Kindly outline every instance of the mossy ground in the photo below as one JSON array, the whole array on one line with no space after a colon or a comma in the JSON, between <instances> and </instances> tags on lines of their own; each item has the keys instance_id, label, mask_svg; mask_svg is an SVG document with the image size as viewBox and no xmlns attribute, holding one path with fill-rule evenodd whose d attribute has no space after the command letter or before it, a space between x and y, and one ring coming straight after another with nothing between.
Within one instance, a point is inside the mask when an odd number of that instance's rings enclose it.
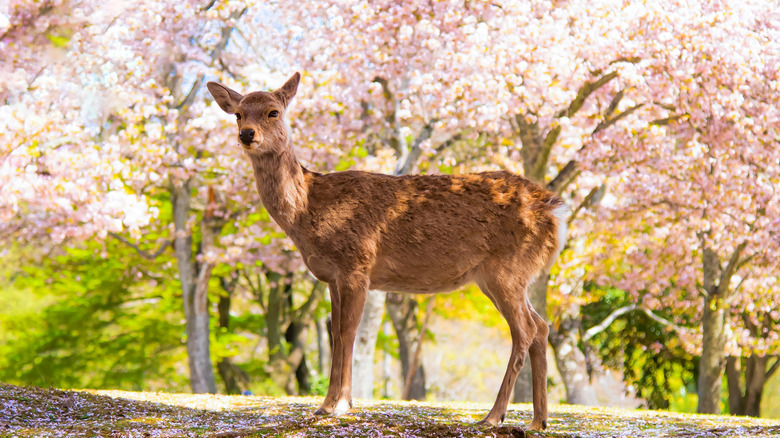
<instances>
[{"instance_id":1,"label":"mossy ground","mask_svg":"<svg viewBox=\"0 0 780 438\"><path fill-rule=\"evenodd\" d=\"M0 437L57 437L61 436L120 437L373 437L393 436L404 437L521 437L525 436L574 437L688 437L780 436L780 421L723 416L709 416L559 405L551 407L549 429L544 433L525 432L523 427L531 421L531 406L526 404L510 405L505 424L499 427L480 427L473 424L485 415L490 406L482 403L421 403L390 401L355 401L355 409L343 417L316 417L311 414L323 399L316 397L271 397L171 394L113 391L71 391L14 386L0 383Z\"/></svg>"}]
</instances>

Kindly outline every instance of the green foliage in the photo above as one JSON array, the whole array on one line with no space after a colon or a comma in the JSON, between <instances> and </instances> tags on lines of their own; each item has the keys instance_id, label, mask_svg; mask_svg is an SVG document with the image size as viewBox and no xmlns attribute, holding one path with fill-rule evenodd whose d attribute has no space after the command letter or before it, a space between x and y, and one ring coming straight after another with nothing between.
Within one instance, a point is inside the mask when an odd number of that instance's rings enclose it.
<instances>
[{"instance_id":1,"label":"green foliage","mask_svg":"<svg viewBox=\"0 0 780 438\"><path fill-rule=\"evenodd\" d=\"M368 150L361 144L354 147L344 156L335 164L334 170L338 171L342 171L347 170L354 166L358 159L362 159L368 156Z\"/></svg>"},{"instance_id":2,"label":"green foliage","mask_svg":"<svg viewBox=\"0 0 780 438\"><path fill-rule=\"evenodd\" d=\"M637 395L646 401L650 409L671 409L683 411L695 411L696 378L698 361L684 350L679 340L671 330L640 312L630 312L621 317L590 341L595 346L603 363L610 368L623 370L625 382L637 388ZM582 307L583 328L587 329L601 322L613 311L623 306L631 304L627 295L624 291L616 289L608 289L599 291L586 291L602 297L597 301ZM659 315L670 318L672 315Z\"/></svg>"},{"instance_id":3,"label":"green foliage","mask_svg":"<svg viewBox=\"0 0 780 438\"><path fill-rule=\"evenodd\" d=\"M312 395L322 396L326 396L329 383L329 377L322 375L317 375L314 379L312 385Z\"/></svg>"},{"instance_id":4,"label":"green foliage","mask_svg":"<svg viewBox=\"0 0 780 438\"><path fill-rule=\"evenodd\" d=\"M107 243L105 247L92 244L79 248L70 248L62 255L43 257L37 264L10 268L1 284L4 307L0 311L0 380L19 384L62 387L184 390L187 386L186 378L176 366L185 359L182 341L184 329L175 285L144 276L141 264L133 263L135 256L119 244Z\"/></svg>"},{"instance_id":5,"label":"green foliage","mask_svg":"<svg viewBox=\"0 0 780 438\"><path fill-rule=\"evenodd\" d=\"M508 327L504 319L487 296L482 293L478 286L474 284L469 284L458 290L444 294L438 294L435 298L434 312L441 317L447 319L459 319L476 321L488 327L499 327L503 329L508 333Z\"/></svg>"}]
</instances>

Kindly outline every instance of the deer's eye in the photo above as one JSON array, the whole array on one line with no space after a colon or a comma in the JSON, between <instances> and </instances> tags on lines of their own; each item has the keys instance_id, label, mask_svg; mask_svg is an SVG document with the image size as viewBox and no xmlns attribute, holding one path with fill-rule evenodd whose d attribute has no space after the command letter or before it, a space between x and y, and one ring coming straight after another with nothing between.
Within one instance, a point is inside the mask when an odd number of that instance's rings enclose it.
<instances>
[{"instance_id":1,"label":"deer's eye","mask_svg":"<svg viewBox=\"0 0 780 438\"><path fill-rule=\"evenodd\" d=\"M268 117L271 118L277 117L279 113L278 112L277 110L271 110Z\"/></svg>"},{"instance_id":2,"label":"deer's eye","mask_svg":"<svg viewBox=\"0 0 780 438\"><path fill-rule=\"evenodd\" d=\"M237 120L239 120L240 121L242 117L241 118L241 114L237 113L235 115Z\"/></svg>"}]
</instances>

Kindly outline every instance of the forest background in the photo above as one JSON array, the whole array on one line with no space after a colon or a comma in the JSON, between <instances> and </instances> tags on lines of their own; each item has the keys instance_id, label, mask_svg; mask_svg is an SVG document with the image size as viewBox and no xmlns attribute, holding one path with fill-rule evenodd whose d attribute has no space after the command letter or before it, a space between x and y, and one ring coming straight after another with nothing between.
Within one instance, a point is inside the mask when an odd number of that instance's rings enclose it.
<instances>
[{"instance_id":1,"label":"forest background","mask_svg":"<svg viewBox=\"0 0 780 438\"><path fill-rule=\"evenodd\" d=\"M778 251L780 240L780 8L775 1L448 1L414 2L344 0L311 2L11 0L0 11L0 258L0 381L14 384L82 388L270 394L321 394L328 382L327 288L308 274L294 248L260 205L249 166L235 140L235 126L210 99L203 84L214 79L240 91L276 89L295 70L304 75L289 117L298 159L317 172L359 169L388 173L462 173L499 169L515 171L563 196L573 208L567 245L556 265L530 288L532 303L550 321L550 389L556 402L778 417L780 332ZM430 298L372 291L356 342L355 397L491 400L510 348L505 323L474 287ZM522 373L515 388L514 401L530 400L529 377Z\"/></svg>"}]
</instances>

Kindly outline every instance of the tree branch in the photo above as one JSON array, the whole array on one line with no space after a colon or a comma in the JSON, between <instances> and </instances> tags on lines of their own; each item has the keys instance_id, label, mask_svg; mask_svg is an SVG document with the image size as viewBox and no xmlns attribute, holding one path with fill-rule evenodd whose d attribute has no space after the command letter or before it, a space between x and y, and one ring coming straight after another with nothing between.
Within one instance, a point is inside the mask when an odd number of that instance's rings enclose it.
<instances>
[{"instance_id":1,"label":"tree branch","mask_svg":"<svg viewBox=\"0 0 780 438\"><path fill-rule=\"evenodd\" d=\"M551 191L559 194L563 189L571 180L575 176L577 172L577 160L572 159L561 169L552 181L547 184L547 188Z\"/></svg>"},{"instance_id":2,"label":"tree branch","mask_svg":"<svg viewBox=\"0 0 780 438\"><path fill-rule=\"evenodd\" d=\"M652 121L649 123L650 125L661 126L667 126L685 116L685 114L680 114L682 115L676 115L665 118L660 119L656 119Z\"/></svg>"},{"instance_id":3,"label":"tree branch","mask_svg":"<svg viewBox=\"0 0 780 438\"><path fill-rule=\"evenodd\" d=\"M306 315L310 316L312 308L316 305L320 298L321 293L324 289L325 284L319 280L315 280L311 291L306 301L299 308L295 310L295 314L292 319L295 321L301 322L304 324L308 324L309 320L304 318Z\"/></svg>"},{"instance_id":4,"label":"tree branch","mask_svg":"<svg viewBox=\"0 0 780 438\"><path fill-rule=\"evenodd\" d=\"M609 315L599 324L588 329L582 336L582 341L588 341L596 335L602 332L608 328L615 320L626 313L637 309L639 307L635 305L628 305L615 310Z\"/></svg>"},{"instance_id":5,"label":"tree branch","mask_svg":"<svg viewBox=\"0 0 780 438\"><path fill-rule=\"evenodd\" d=\"M213 63L220 58L221 54L228 44L231 34L234 28L233 26L226 26L222 31L221 37L219 41L216 45L211 55L211 62ZM176 105L175 108L181 110L189 107L195 99L198 91L201 87L204 79L204 74L200 73L197 77L187 95L180 104ZM243 10L235 12L230 15L230 18L235 20L239 18L249 9L245 7Z\"/></svg>"},{"instance_id":6,"label":"tree branch","mask_svg":"<svg viewBox=\"0 0 780 438\"><path fill-rule=\"evenodd\" d=\"M620 120L630 115L634 112L640 109L645 105L644 103L633 106L620 113L615 116L610 118L616 109L624 94L624 90L620 90L613 98L609 106L604 114L604 119L596 126L590 136L592 136L610 127ZM577 161L573 158L561 169L553 180L547 185L548 189L558 194L570 183L572 175L576 173L577 169ZM575 155L577 155L588 146L584 145Z\"/></svg>"},{"instance_id":7,"label":"tree branch","mask_svg":"<svg viewBox=\"0 0 780 438\"><path fill-rule=\"evenodd\" d=\"M739 265L741 254L748 242L744 241L738 245L733 252L726 267L722 271L719 280L718 288L723 291L724 295L729 291L727 289L732 278L736 271L737 266Z\"/></svg>"},{"instance_id":8,"label":"tree branch","mask_svg":"<svg viewBox=\"0 0 780 438\"><path fill-rule=\"evenodd\" d=\"M115 239L136 250L138 254L147 259L152 260L156 258L162 254L168 247L172 245L172 241L168 241L164 242L160 248L156 251L154 253L150 253L142 249L138 246L130 242L121 236L112 232L107 233Z\"/></svg>"},{"instance_id":9,"label":"tree branch","mask_svg":"<svg viewBox=\"0 0 780 438\"><path fill-rule=\"evenodd\" d=\"M693 329L678 325L657 315L648 309L640 307L636 305L628 305L615 310L600 323L597 325L587 330L582 336L582 341L587 341L589 340L599 333L605 330L619 317L629 312L636 310L643 312L651 319L656 322L672 329L678 332L688 333Z\"/></svg>"},{"instance_id":10,"label":"tree branch","mask_svg":"<svg viewBox=\"0 0 780 438\"><path fill-rule=\"evenodd\" d=\"M421 145L422 142L430 138L433 131L432 121L424 126L418 136L414 141L401 167L397 167L395 171L395 175L407 175L411 173L417 162L422 152Z\"/></svg>"},{"instance_id":11,"label":"tree branch","mask_svg":"<svg viewBox=\"0 0 780 438\"><path fill-rule=\"evenodd\" d=\"M657 315L651 311L644 308L639 309L644 313L650 318L656 322L672 329L678 332L688 333L692 330L691 328L678 325Z\"/></svg>"},{"instance_id":12,"label":"tree branch","mask_svg":"<svg viewBox=\"0 0 780 438\"><path fill-rule=\"evenodd\" d=\"M450 146L463 138L463 133L461 132L459 133L454 135L440 144L435 148L436 152L441 152L446 149L450 147Z\"/></svg>"},{"instance_id":13,"label":"tree branch","mask_svg":"<svg viewBox=\"0 0 780 438\"><path fill-rule=\"evenodd\" d=\"M554 126L549 129L543 140L539 150L535 164L534 175L539 175L543 177L546 166L547 167L552 148L557 140L562 129L556 120Z\"/></svg>"},{"instance_id":14,"label":"tree branch","mask_svg":"<svg viewBox=\"0 0 780 438\"><path fill-rule=\"evenodd\" d=\"M528 122L523 114L517 114L514 118L520 137L523 149L530 149L535 147L538 143L540 138L538 126L536 122L532 123Z\"/></svg>"},{"instance_id":15,"label":"tree branch","mask_svg":"<svg viewBox=\"0 0 780 438\"><path fill-rule=\"evenodd\" d=\"M780 356L775 356L775 362L766 373L766 379L769 379L779 368L780 370Z\"/></svg>"},{"instance_id":16,"label":"tree branch","mask_svg":"<svg viewBox=\"0 0 780 438\"><path fill-rule=\"evenodd\" d=\"M377 75L373 80L373 82L379 83L382 89L386 104L385 112L386 110L385 120L391 128L392 132L388 141L392 149L400 156L402 156L404 152L402 146L403 140L400 136L400 128L397 121L396 112L398 105L394 98L389 86L388 80Z\"/></svg>"},{"instance_id":17,"label":"tree branch","mask_svg":"<svg viewBox=\"0 0 780 438\"><path fill-rule=\"evenodd\" d=\"M617 109L625 94L625 89L621 89L614 95L610 102L607 109L603 115L605 120L609 118Z\"/></svg>"},{"instance_id":18,"label":"tree branch","mask_svg":"<svg viewBox=\"0 0 780 438\"><path fill-rule=\"evenodd\" d=\"M567 224L571 224L581 209L587 206L592 205L598 202L603 196L606 186L603 184L593 188L583 200L569 216Z\"/></svg>"},{"instance_id":19,"label":"tree branch","mask_svg":"<svg viewBox=\"0 0 780 438\"><path fill-rule=\"evenodd\" d=\"M578 111L583 106L586 99L593 93L616 77L617 77L618 73L613 71L602 76L596 80L587 82L580 87L576 96L574 99L566 109L562 110L556 114L556 118L566 117L570 117Z\"/></svg>"},{"instance_id":20,"label":"tree branch","mask_svg":"<svg viewBox=\"0 0 780 438\"><path fill-rule=\"evenodd\" d=\"M594 130L591 135L593 135L609 127L618 121L625 117L642 108L646 104L642 103L631 107L620 113L612 118L606 118L601 122L597 126Z\"/></svg>"}]
</instances>

